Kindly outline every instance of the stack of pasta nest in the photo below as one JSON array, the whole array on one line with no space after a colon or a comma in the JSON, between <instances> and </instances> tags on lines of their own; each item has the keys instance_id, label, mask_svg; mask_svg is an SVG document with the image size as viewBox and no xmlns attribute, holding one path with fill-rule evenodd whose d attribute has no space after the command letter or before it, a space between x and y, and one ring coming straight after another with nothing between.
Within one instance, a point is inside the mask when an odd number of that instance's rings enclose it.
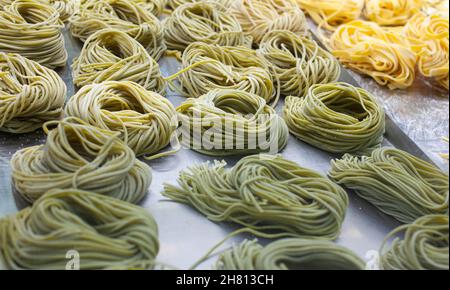
<instances>
[{"instance_id":1,"label":"stack of pasta nest","mask_svg":"<svg viewBox=\"0 0 450 290\"><path fill-rule=\"evenodd\" d=\"M370 76L378 83L391 89L405 89L412 86L418 74L445 90L449 90L449 35L448 0L446 4L446 14L444 1L416 0L349 0L345 1L327 0L316 1L306 0L296 0L300 6L318 25L332 33L328 43L334 54L345 65L363 74Z\"/></svg>"}]
</instances>

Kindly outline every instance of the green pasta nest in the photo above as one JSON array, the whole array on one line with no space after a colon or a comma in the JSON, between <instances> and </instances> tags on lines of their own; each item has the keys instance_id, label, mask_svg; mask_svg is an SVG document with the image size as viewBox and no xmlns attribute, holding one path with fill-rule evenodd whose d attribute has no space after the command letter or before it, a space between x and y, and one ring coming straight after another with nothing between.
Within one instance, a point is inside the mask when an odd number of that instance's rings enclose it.
<instances>
[{"instance_id":1,"label":"green pasta nest","mask_svg":"<svg viewBox=\"0 0 450 290\"><path fill-rule=\"evenodd\" d=\"M385 270L449 270L449 219L448 215L429 215L418 219L412 224L401 226L388 235L385 240L381 249L381 268ZM388 248L388 241L393 238L394 239ZM403 233L403 237L398 237L399 233Z\"/></svg>"},{"instance_id":2,"label":"green pasta nest","mask_svg":"<svg viewBox=\"0 0 450 290\"><path fill-rule=\"evenodd\" d=\"M315 41L305 36L300 36L288 30L275 30L266 34L262 40L258 52L261 55L275 67L274 73L280 82L281 95L290 96L301 97L305 96L312 85L319 84L326 84L337 81L340 77L341 69L339 62L335 57L325 50L320 47Z\"/></svg>"},{"instance_id":3,"label":"green pasta nest","mask_svg":"<svg viewBox=\"0 0 450 290\"><path fill-rule=\"evenodd\" d=\"M93 193L70 189L68 190L54 190L47 193L31 207L25 209L14 215L0 219L0 260L7 269L48 269L63 270L70 265L69 254L75 251L79 254L79 263L80 269L146 269L153 268L159 249L157 224L151 215L144 209L116 199Z\"/></svg>"},{"instance_id":4,"label":"green pasta nest","mask_svg":"<svg viewBox=\"0 0 450 290\"><path fill-rule=\"evenodd\" d=\"M52 122L44 124L44 129L48 134L45 145L30 147L17 151L13 156L11 161L12 181L15 191L28 202L35 202L46 192L52 189L63 189L74 188L106 195L132 203L138 203L145 197L152 179L150 166L136 159L134 151L118 138L118 133L114 133L91 126L76 118L68 118L58 122ZM49 131L48 126L57 125L55 129Z\"/></svg>"},{"instance_id":5,"label":"green pasta nest","mask_svg":"<svg viewBox=\"0 0 450 290\"><path fill-rule=\"evenodd\" d=\"M42 127L42 124L47 121L59 119L62 113L67 91L65 83L57 73L17 54L8 54L0 52L0 131L15 133L26 133L34 131Z\"/></svg>"},{"instance_id":6,"label":"green pasta nest","mask_svg":"<svg viewBox=\"0 0 450 290\"><path fill-rule=\"evenodd\" d=\"M216 156L246 155L264 152L272 152L277 153L284 149L287 144L289 136L288 129L282 118L278 116L273 108L267 105L264 99L256 95L238 90L213 90L199 98L190 98L177 108L178 118L181 123L180 131L182 144L194 150L207 155Z\"/></svg>"},{"instance_id":7,"label":"green pasta nest","mask_svg":"<svg viewBox=\"0 0 450 290\"><path fill-rule=\"evenodd\" d=\"M329 174L331 178L339 184L353 190L360 196L370 202L381 211L404 223L411 223L424 215L448 214L449 184L448 176L437 168L430 164L401 150L390 148L383 148L375 150L370 157L358 157L347 155L340 160L332 160L332 168Z\"/></svg>"},{"instance_id":8,"label":"green pasta nest","mask_svg":"<svg viewBox=\"0 0 450 290\"><path fill-rule=\"evenodd\" d=\"M167 18L163 22L165 37L165 41L169 49L182 51L190 44L196 42L201 42L207 44L215 44L227 46L238 46L242 45L250 47L252 42L251 38L248 38L243 31L237 19L232 14L227 12L223 5L210 1L200 1L202 2L187 3L180 6Z\"/></svg>"},{"instance_id":9,"label":"green pasta nest","mask_svg":"<svg viewBox=\"0 0 450 290\"><path fill-rule=\"evenodd\" d=\"M301 140L323 150L334 153L347 153L368 154L381 145L385 131L385 115L384 110L373 95L363 89L357 88L345 83L333 83L312 86L305 98L288 97L284 106L283 115L291 133Z\"/></svg>"},{"instance_id":10,"label":"green pasta nest","mask_svg":"<svg viewBox=\"0 0 450 290\"><path fill-rule=\"evenodd\" d=\"M164 36L162 25L156 16L144 5L137 5L134 0L90 0L79 9L70 19L70 29L73 36L85 41L87 40L89 36L100 30L107 28L116 29L125 32L142 44L143 46L155 60L159 60L165 51Z\"/></svg>"},{"instance_id":11,"label":"green pasta nest","mask_svg":"<svg viewBox=\"0 0 450 290\"><path fill-rule=\"evenodd\" d=\"M215 268L218 270L281 270L364 270L365 264L363 260L350 250L325 240L314 240L290 238L292 239L282 239L271 243L264 247L256 241L245 241L220 255Z\"/></svg>"},{"instance_id":12,"label":"green pasta nest","mask_svg":"<svg viewBox=\"0 0 450 290\"><path fill-rule=\"evenodd\" d=\"M89 85L82 88L68 101L65 110L66 116L73 116L81 119L93 126L103 129L121 133L120 138L135 152L137 156L145 155L149 158L169 154L167 153L162 153L155 155L159 151L168 146L177 127L176 120L176 113L175 109L169 100L156 93L148 91L136 83L130 82L120 82L109 81L99 84Z\"/></svg>"},{"instance_id":13,"label":"green pasta nest","mask_svg":"<svg viewBox=\"0 0 450 290\"><path fill-rule=\"evenodd\" d=\"M79 56L74 59L72 70L74 84L80 87L91 84L96 84L108 81L132 81L142 86L147 90L156 92L163 95L165 94L166 83L161 74L158 63L153 59L142 45L126 33L118 30L108 28L99 31L91 35L84 44Z\"/></svg>"},{"instance_id":14,"label":"green pasta nest","mask_svg":"<svg viewBox=\"0 0 450 290\"><path fill-rule=\"evenodd\" d=\"M180 173L177 186L165 184L163 195L177 202L188 204L202 213L209 219L216 222L226 221L236 223L252 230L255 235L268 238L291 237L313 237L331 239L336 239L339 235L348 205L348 197L343 189L326 178L315 172L301 167L295 163L282 158L281 156L257 155L244 158L231 169L225 169L226 163L216 161L213 166L208 163L198 165Z\"/></svg>"},{"instance_id":15,"label":"green pasta nest","mask_svg":"<svg viewBox=\"0 0 450 290\"><path fill-rule=\"evenodd\" d=\"M241 90L258 95L274 106L277 102L279 98L279 93L276 87L277 80L271 75L272 65L263 58L256 54L254 50L241 46L239 47L211 45L198 42L190 45L183 54L182 59L182 70L176 75L182 87L180 93L189 97L198 97L205 94L214 89L232 89Z\"/></svg>"}]
</instances>

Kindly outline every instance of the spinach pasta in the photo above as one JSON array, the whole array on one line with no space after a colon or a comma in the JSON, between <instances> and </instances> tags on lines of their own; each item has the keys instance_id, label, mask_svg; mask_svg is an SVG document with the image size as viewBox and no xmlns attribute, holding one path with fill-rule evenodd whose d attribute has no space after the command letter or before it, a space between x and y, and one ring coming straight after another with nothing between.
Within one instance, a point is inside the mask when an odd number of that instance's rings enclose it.
<instances>
[{"instance_id":1,"label":"spinach pasta","mask_svg":"<svg viewBox=\"0 0 450 290\"><path fill-rule=\"evenodd\" d=\"M45 145L30 147L17 151L11 159L12 182L14 190L27 201L33 203L50 189L64 189L73 188L90 191L109 196L132 203L138 203L145 197L151 182L151 170L149 166L135 158L134 152L122 141L117 137L119 133L113 133L88 125L80 120L73 118L68 118L59 122L47 123L44 128L48 135ZM54 124L58 126L50 131L48 127Z\"/></svg>"},{"instance_id":2,"label":"spinach pasta","mask_svg":"<svg viewBox=\"0 0 450 290\"><path fill-rule=\"evenodd\" d=\"M92 125L102 129L121 133L120 138L135 152L137 156L145 155L150 158L161 150L169 145L173 134L176 129L176 112L174 107L167 99L156 93L148 91L136 83L130 82L122 82L109 81L99 84L89 85L82 88L70 99L65 109L66 116L71 116L79 118Z\"/></svg>"},{"instance_id":3,"label":"spinach pasta","mask_svg":"<svg viewBox=\"0 0 450 290\"><path fill-rule=\"evenodd\" d=\"M224 7L219 3L205 1L185 4L177 8L163 23L166 43L168 48L174 50L182 51L190 44L197 41L209 44L215 44L227 46L251 45L251 39L246 37L237 19L231 14L225 11Z\"/></svg>"},{"instance_id":4,"label":"spinach pasta","mask_svg":"<svg viewBox=\"0 0 450 290\"><path fill-rule=\"evenodd\" d=\"M235 0L167 0L167 6L169 10L174 10L180 6L184 4L201 2L205 2L205 1L209 2L213 2L221 4L224 7L230 7L230 5L232 5Z\"/></svg>"},{"instance_id":5,"label":"spinach pasta","mask_svg":"<svg viewBox=\"0 0 450 290\"><path fill-rule=\"evenodd\" d=\"M287 97L283 111L283 116L292 134L301 140L323 150L334 153L369 153L382 143L385 130L385 115L384 110L373 95L363 89L357 88L345 83L333 83L312 86L305 98Z\"/></svg>"},{"instance_id":6,"label":"spinach pasta","mask_svg":"<svg viewBox=\"0 0 450 290\"><path fill-rule=\"evenodd\" d=\"M339 62L335 57L323 49L313 40L306 37L297 35L289 31L283 30L281 31L274 31L266 34L261 43L258 52L262 56L275 67L274 71L280 83L280 90L283 95L290 96L303 97L311 86L315 84L335 82L339 79L341 71Z\"/></svg>"},{"instance_id":7,"label":"spinach pasta","mask_svg":"<svg viewBox=\"0 0 450 290\"><path fill-rule=\"evenodd\" d=\"M84 41L91 35L98 31L106 28L110 28L125 32L142 44L152 57L156 60L160 59L165 51L164 36L162 25L156 16L143 5L138 5L132 0L101 0L99 1L90 1L81 7L70 19L70 28L72 35Z\"/></svg>"},{"instance_id":8,"label":"spinach pasta","mask_svg":"<svg viewBox=\"0 0 450 290\"><path fill-rule=\"evenodd\" d=\"M387 236L380 251L381 253L380 265L382 269L387 270L449 270L449 219L448 215L428 215L418 219L411 224L404 225L396 229ZM398 237L399 233L403 233L403 237Z\"/></svg>"},{"instance_id":9,"label":"spinach pasta","mask_svg":"<svg viewBox=\"0 0 450 290\"><path fill-rule=\"evenodd\" d=\"M191 98L180 105L177 109L179 121L181 125L180 130L182 144L200 153L213 156L249 155L264 152L280 152L287 144L289 135L287 126L282 118L278 116L273 108L267 105L263 99L256 95L242 91L229 89L227 90L213 90L199 98Z\"/></svg>"},{"instance_id":10,"label":"spinach pasta","mask_svg":"<svg viewBox=\"0 0 450 290\"><path fill-rule=\"evenodd\" d=\"M277 270L364 270L365 264L363 260L351 251L326 240L315 240L295 238L288 238L273 242L264 247L256 241L252 241L246 240L221 254L216 264L215 269L220 270Z\"/></svg>"},{"instance_id":11,"label":"spinach pasta","mask_svg":"<svg viewBox=\"0 0 450 290\"><path fill-rule=\"evenodd\" d=\"M410 223L425 215L448 214L449 188L448 176L432 165L401 150L388 148L382 148L373 151L371 156L357 157L348 155L339 160L332 161L332 168L329 174L331 178L339 184L355 191L358 195L367 200L383 212L404 223Z\"/></svg>"},{"instance_id":12,"label":"spinach pasta","mask_svg":"<svg viewBox=\"0 0 450 290\"><path fill-rule=\"evenodd\" d=\"M17 54L8 54L0 52L0 131L14 133L27 133L39 129L47 121L59 119L61 116L66 96L66 86L57 73Z\"/></svg>"},{"instance_id":13,"label":"spinach pasta","mask_svg":"<svg viewBox=\"0 0 450 290\"><path fill-rule=\"evenodd\" d=\"M93 193L71 189L50 191L41 197L34 205L6 218L0 219L0 260L7 269L22 270L38 269L55 270L66 270L70 261L66 255L76 251L79 256L79 268L84 270L121 269L150 269L154 267L156 256L159 250L158 233L157 225L153 217L142 208L113 198Z\"/></svg>"},{"instance_id":14,"label":"spinach pasta","mask_svg":"<svg viewBox=\"0 0 450 290\"><path fill-rule=\"evenodd\" d=\"M259 96L272 105L276 105L280 94L277 88L277 78L272 75L273 67L270 63L260 56L253 50L242 46L238 47L213 45L198 42L190 45L183 54L182 59L182 70L169 79L178 78L181 88L180 92L182 95L195 98L205 94L214 89L232 89L245 91Z\"/></svg>"},{"instance_id":15,"label":"spinach pasta","mask_svg":"<svg viewBox=\"0 0 450 290\"><path fill-rule=\"evenodd\" d=\"M330 239L335 239L339 234L348 204L348 197L343 189L326 178L315 172L300 166L279 156L257 155L247 157L241 160L231 169L225 169L226 163L217 161L212 165L208 163L197 165L180 173L177 186L165 184L163 195L177 202L184 203L192 206L211 220L217 222L232 222L252 230L255 235L268 238L293 237L310 237Z\"/></svg>"},{"instance_id":16,"label":"spinach pasta","mask_svg":"<svg viewBox=\"0 0 450 290\"><path fill-rule=\"evenodd\" d=\"M74 84L80 87L91 84L97 84L106 81L132 81L142 86L146 89L160 94L164 94L166 85L160 71L158 63L151 57L142 45L124 32L112 29L105 29L97 32L90 36L85 43L79 56L73 62L73 72Z\"/></svg>"},{"instance_id":17,"label":"spinach pasta","mask_svg":"<svg viewBox=\"0 0 450 290\"><path fill-rule=\"evenodd\" d=\"M292 32L297 35L308 35L309 33L308 27L305 15L298 7L294 0L236 0L231 5L229 10L237 19L246 33L251 36L256 44L259 44L266 34L274 30L287 30Z\"/></svg>"},{"instance_id":18,"label":"spinach pasta","mask_svg":"<svg viewBox=\"0 0 450 290\"><path fill-rule=\"evenodd\" d=\"M17 53L40 64L50 68L60 67L65 66L68 57L62 33L63 24L59 19L59 12L47 3L37 0L18 0L0 9L0 52Z\"/></svg>"}]
</instances>

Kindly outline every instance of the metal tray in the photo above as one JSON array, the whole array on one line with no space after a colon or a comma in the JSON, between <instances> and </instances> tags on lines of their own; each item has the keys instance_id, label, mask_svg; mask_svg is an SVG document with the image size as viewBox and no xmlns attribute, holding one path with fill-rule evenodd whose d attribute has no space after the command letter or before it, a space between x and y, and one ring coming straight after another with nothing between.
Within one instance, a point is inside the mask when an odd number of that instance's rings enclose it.
<instances>
[{"instance_id":1,"label":"metal tray","mask_svg":"<svg viewBox=\"0 0 450 290\"><path fill-rule=\"evenodd\" d=\"M151 212L156 219L159 226L159 236L161 247L157 260L162 263L181 269L187 269L213 246L238 227L228 224L217 224L208 220L202 215L188 206L175 203L167 200L159 194L163 188L163 183L170 183L175 184L179 172L189 166L214 159L183 148L178 154L147 163L153 168L153 178L148 197L141 205ZM370 250L378 250L385 236L392 230L399 225L395 220L379 212L371 205L350 192L350 203L340 237L336 242L351 249L364 259ZM41 130L30 134L18 135L0 133L0 218L6 215L15 213L18 209L11 188L9 161L11 157L17 150L31 146L44 143L46 136ZM305 167L310 168L326 175L330 166L330 160L338 156L318 150L300 141L291 136L287 148L281 153L284 157L294 161ZM429 160L427 156L410 138L406 136L388 116L385 146L393 146L407 151L421 158ZM68 86L68 97L72 96L75 91L71 75L71 67L72 59L79 54L81 43L73 38L65 31L67 48L69 53L69 59L66 68L58 71ZM179 68L180 64L172 59L163 58L160 62L162 72L166 76L176 72ZM169 91L167 98L176 106L186 99ZM357 85L359 84L343 69L342 81ZM210 269L215 258L202 264L199 269ZM230 240L224 247L228 246L243 239L245 235ZM236 164L238 158L224 158L231 165ZM277 107L278 112L282 107L282 101Z\"/></svg>"}]
</instances>

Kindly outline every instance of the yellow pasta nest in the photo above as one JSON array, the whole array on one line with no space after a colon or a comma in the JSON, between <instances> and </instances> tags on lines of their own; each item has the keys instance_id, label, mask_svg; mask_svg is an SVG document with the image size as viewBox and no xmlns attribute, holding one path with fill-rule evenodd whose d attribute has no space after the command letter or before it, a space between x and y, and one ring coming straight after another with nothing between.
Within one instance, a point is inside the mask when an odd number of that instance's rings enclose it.
<instances>
[{"instance_id":1,"label":"yellow pasta nest","mask_svg":"<svg viewBox=\"0 0 450 290\"><path fill-rule=\"evenodd\" d=\"M436 15L427 16L423 13L418 13L409 21L405 27L406 34L413 48L418 56L418 69L423 76L433 79L443 87L448 90L449 88L449 19Z\"/></svg>"},{"instance_id":2,"label":"yellow pasta nest","mask_svg":"<svg viewBox=\"0 0 450 290\"><path fill-rule=\"evenodd\" d=\"M66 97L66 86L63 81L56 72L40 65L17 54L10 54L0 53L0 131L15 133L25 133L33 131L40 128L44 122L60 118Z\"/></svg>"},{"instance_id":3,"label":"yellow pasta nest","mask_svg":"<svg viewBox=\"0 0 450 290\"><path fill-rule=\"evenodd\" d=\"M237 0L233 2L230 12L238 19L245 33L253 37L254 42L259 44L264 36L269 32L276 30L288 30L298 35L308 35L308 27L306 17L293 0Z\"/></svg>"},{"instance_id":4,"label":"yellow pasta nest","mask_svg":"<svg viewBox=\"0 0 450 290\"><path fill-rule=\"evenodd\" d=\"M334 33L331 38L330 43L334 55L345 65L363 74L370 76L378 83L391 89L402 89L410 87L414 83L415 75L416 55L409 47L408 42L396 34L385 30L375 23L371 22L357 20L350 23L340 26Z\"/></svg>"},{"instance_id":5,"label":"yellow pasta nest","mask_svg":"<svg viewBox=\"0 0 450 290\"><path fill-rule=\"evenodd\" d=\"M423 8L424 4L424 0L365 0L366 5L365 6L364 14L367 19L375 22L381 25L391 25L393 26L406 24L409 19Z\"/></svg>"},{"instance_id":6,"label":"yellow pasta nest","mask_svg":"<svg viewBox=\"0 0 450 290\"><path fill-rule=\"evenodd\" d=\"M47 3L37 0L17 0L8 5L4 6L2 11L0 8L0 51L14 53L18 53L22 56L35 61L50 68L65 66L68 57L65 48L64 39L62 34L63 24L59 19L59 15L58 11Z\"/></svg>"},{"instance_id":7,"label":"yellow pasta nest","mask_svg":"<svg viewBox=\"0 0 450 290\"><path fill-rule=\"evenodd\" d=\"M145 6L136 4L133 0L102 0L98 1L90 1L83 5L79 11L72 16L70 20L70 28L72 35L85 42L89 36L98 31L107 28L113 28L125 32L142 44L153 58L157 60L161 57L166 48L164 41L164 35L161 23Z\"/></svg>"},{"instance_id":8,"label":"yellow pasta nest","mask_svg":"<svg viewBox=\"0 0 450 290\"><path fill-rule=\"evenodd\" d=\"M360 18L364 5L364 0L296 0L302 9L318 24L322 27L328 30L334 30L338 26Z\"/></svg>"},{"instance_id":9,"label":"yellow pasta nest","mask_svg":"<svg viewBox=\"0 0 450 290\"><path fill-rule=\"evenodd\" d=\"M78 58L73 61L73 72L74 84L81 87L87 85L95 83L101 83L105 81L132 81L138 83L146 89L152 91L162 94L165 92L165 82L161 75L158 63L152 58L141 44L124 32L112 29L105 29L97 32L87 39Z\"/></svg>"}]
</instances>

